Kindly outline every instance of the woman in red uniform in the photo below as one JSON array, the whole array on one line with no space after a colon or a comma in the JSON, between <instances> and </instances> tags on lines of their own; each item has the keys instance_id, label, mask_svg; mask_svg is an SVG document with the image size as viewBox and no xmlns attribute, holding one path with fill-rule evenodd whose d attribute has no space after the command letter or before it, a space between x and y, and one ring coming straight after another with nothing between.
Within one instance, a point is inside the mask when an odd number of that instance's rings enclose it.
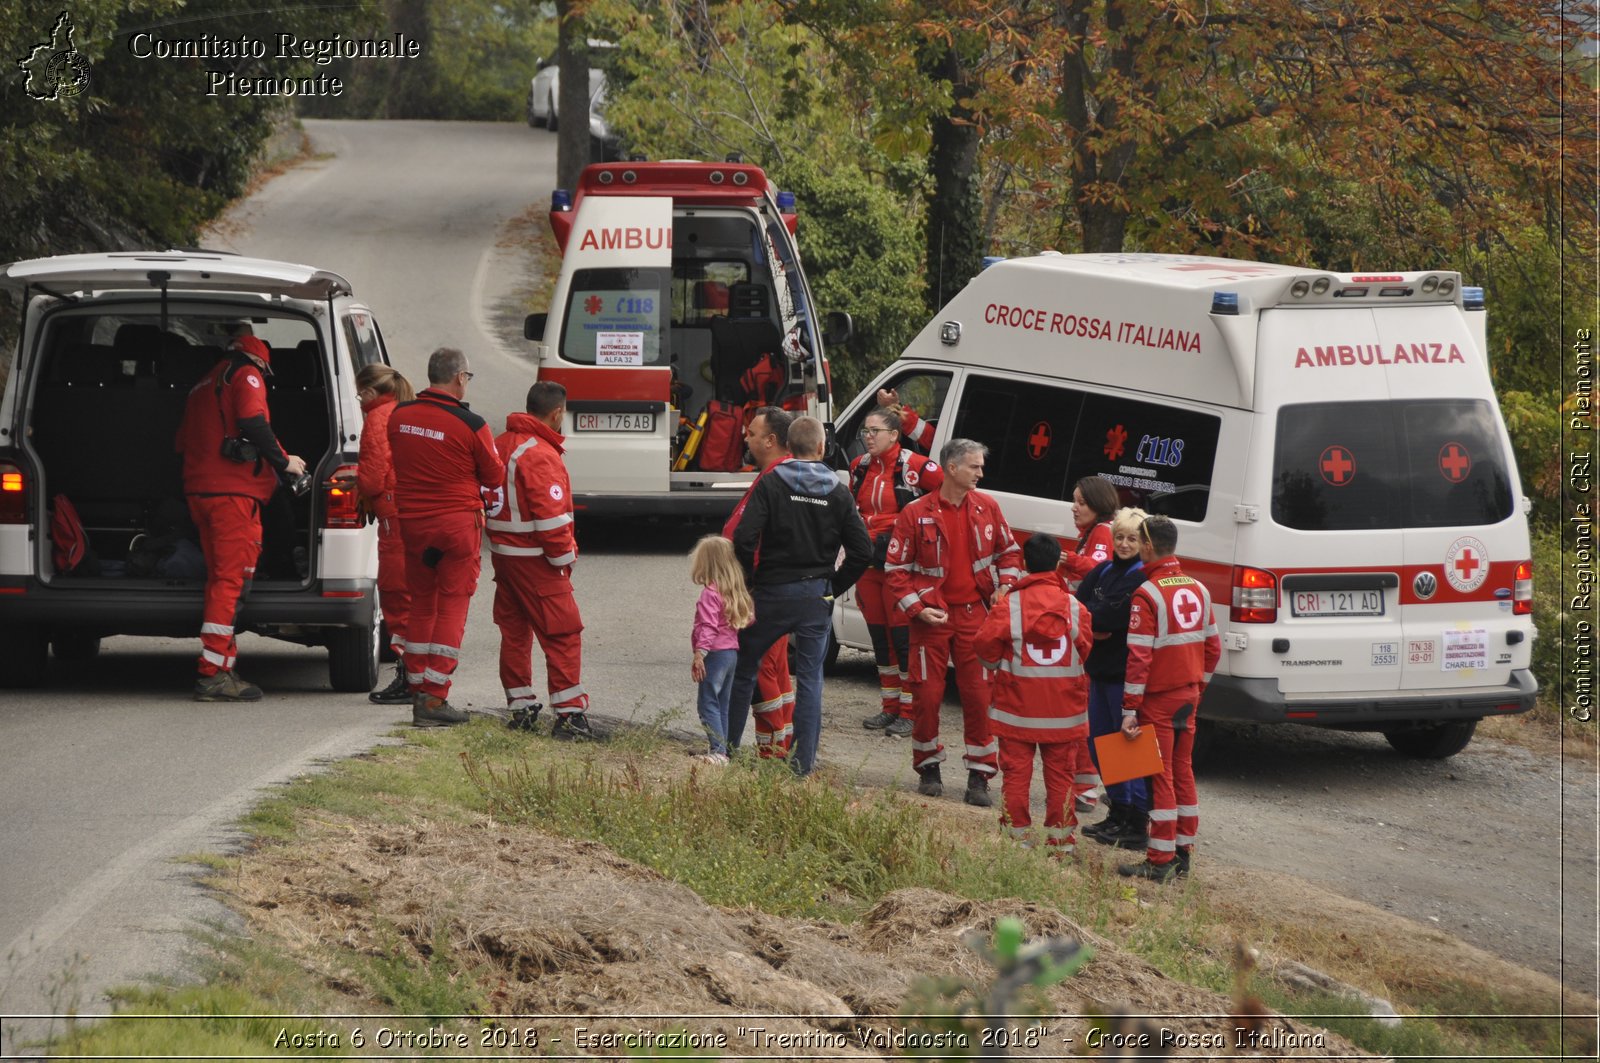
<instances>
[{"instance_id":1,"label":"woman in red uniform","mask_svg":"<svg viewBox=\"0 0 1600 1063\"><path fill-rule=\"evenodd\" d=\"M357 373L356 383L364 414L357 479L362 498L377 518L379 563L378 574L379 603L397 661L395 677L389 685L368 695L374 704L409 704L412 700L403 663L404 635L410 600L405 567L405 555L393 494L395 478L387 432L389 418L398 403L414 401L414 390L404 376L390 366L369 363Z\"/></svg>"},{"instance_id":2,"label":"woman in red uniform","mask_svg":"<svg viewBox=\"0 0 1600 1063\"><path fill-rule=\"evenodd\" d=\"M899 419L891 409L879 406L867 414L860 433L867 450L852 463L850 474L851 491L874 544L873 560L854 591L870 634L880 678L881 711L864 720L864 727L899 737L910 735L912 727L912 694L908 675L909 633L905 614L897 609L886 584L884 566L888 541L899 511L912 500L939 488L944 475L937 462L900 447Z\"/></svg>"},{"instance_id":3,"label":"woman in red uniform","mask_svg":"<svg viewBox=\"0 0 1600 1063\"><path fill-rule=\"evenodd\" d=\"M1074 592L1085 575L1113 557L1111 521L1120 504L1116 488L1099 474L1081 478L1073 488L1072 513L1078 532L1078 541L1072 553L1064 552L1058 569Z\"/></svg>"}]
</instances>

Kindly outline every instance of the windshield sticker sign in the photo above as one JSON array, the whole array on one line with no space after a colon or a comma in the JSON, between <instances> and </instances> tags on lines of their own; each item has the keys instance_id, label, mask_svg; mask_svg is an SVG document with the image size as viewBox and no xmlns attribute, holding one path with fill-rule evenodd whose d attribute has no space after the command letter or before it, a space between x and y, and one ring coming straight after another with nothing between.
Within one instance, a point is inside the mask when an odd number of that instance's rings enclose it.
<instances>
[{"instance_id":1,"label":"windshield sticker sign","mask_svg":"<svg viewBox=\"0 0 1600 1063\"><path fill-rule=\"evenodd\" d=\"M1445 630L1443 636L1441 671L1472 670L1486 668L1488 661L1488 634L1485 628Z\"/></svg>"},{"instance_id":2,"label":"windshield sticker sign","mask_svg":"<svg viewBox=\"0 0 1600 1063\"><path fill-rule=\"evenodd\" d=\"M1336 487L1346 486L1353 480L1356 470L1355 460L1349 449L1339 445L1333 445L1326 448L1322 453L1319 460L1319 470L1324 480L1329 484Z\"/></svg>"},{"instance_id":3,"label":"windshield sticker sign","mask_svg":"<svg viewBox=\"0 0 1600 1063\"><path fill-rule=\"evenodd\" d=\"M1458 442L1451 441L1442 447L1438 457L1438 466L1445 479L1454 485L1465 481L1472 467L1472 460L1466 448Z\"/></svg>"},{"instance_id":4,"label":"windshield sticker sign","mask_svg":"<svg viewBox=\"0 0 1600 1063\"><path fill-rule=\"evenodd\" d=\"M643 365L643 334L639 332L597 332L596 337L596 365L614 365L636 366Z\"/></svg>"}]
</instances>

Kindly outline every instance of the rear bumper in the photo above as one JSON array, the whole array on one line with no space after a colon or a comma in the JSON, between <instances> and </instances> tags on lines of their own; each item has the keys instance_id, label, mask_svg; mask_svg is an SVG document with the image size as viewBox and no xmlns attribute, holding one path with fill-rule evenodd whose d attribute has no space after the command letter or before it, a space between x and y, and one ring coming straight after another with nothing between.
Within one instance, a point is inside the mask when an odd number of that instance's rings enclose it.
<instances>
[{"instance_id":1,"label":"rear bumper","mask_svg":"<svg viewBox=\"0 0 1600 1063\"><path fill-rule=\"evenodd\" d=\"M105 586L47 587L30 579L19 593L0 593L0 626L53 634L64 630L91 635L196 636L202 620L203 591L200 587L144 588ZM376 605L375 580L339 580L282 590L258 585L242 600L236 627L240 632L297 635L309 628L364 628L372 624Z\"/></svg>"},{"instance_id":2,"label":"rear bumper","mask_svg":"<svg viewBox=\"0 0 1600 1063\"><path fill-rule=\"evenodd\" d=\"M573 500L577 514L600 517L623 516L688 516L725 517L731 514L744 493L744 484L738 491L681 491L635 495L576 495Z\"/></svg>"},{"instance_id":3,"label":"rear bumper","mask_svg":"<svg viewBox=\"0 0 1600 1063\"><path fill-rule=\"evenodd\" d=\"M1508 683L1496 686L1309 696L1281 694L1275 680L1217 676L1207 689L1199 712L1206 719L1241 722L1298 723L1316 726L1381 728L1408 723L1478 718L1526 712L1534 707L1538 684L1529 670L1514 670Z\"/></svg>"}]
</instances>

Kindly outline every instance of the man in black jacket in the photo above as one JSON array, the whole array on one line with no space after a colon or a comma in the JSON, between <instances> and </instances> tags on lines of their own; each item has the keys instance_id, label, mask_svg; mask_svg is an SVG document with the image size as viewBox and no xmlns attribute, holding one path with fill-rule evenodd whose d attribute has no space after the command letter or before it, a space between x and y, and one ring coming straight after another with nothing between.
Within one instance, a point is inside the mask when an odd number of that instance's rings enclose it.
<instances>
[{"instance_id":1,"label":"man in black jacket","mask_svg":"<svg viewBox=\"0 0 1600 1063\"><path fill-rule=\"evenodd\" d=\"M834 597L853 585L870 562L872 543L848 490L821 460L826 436L822 424L813 417L798 417L788 429L788 444L794 460L775 465L755 486L731 539L749 581L757 619L739 634L740 645L729 712L740 713L748 706L762 656L773 642L785 634L792 636L796 660L796 693L791 767L801 777L813 771L820 736L822 670L830 629ZM841 545L846 553L843 565L836 565ZM730 734L741 731L730 722Z\"/></svg>"}]
</instances>

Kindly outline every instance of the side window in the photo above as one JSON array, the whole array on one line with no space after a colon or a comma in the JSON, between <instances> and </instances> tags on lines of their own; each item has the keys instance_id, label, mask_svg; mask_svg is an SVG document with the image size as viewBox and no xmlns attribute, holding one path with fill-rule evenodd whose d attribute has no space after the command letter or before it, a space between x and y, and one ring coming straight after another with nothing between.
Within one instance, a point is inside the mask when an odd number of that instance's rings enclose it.
<instances>
[{"instance_id":1,"label":"side window","mask_svg":"<svg viewBox=\"0 0 1600 1063\"><path fill-rule=\"evenodd\" d=\"M1116 396L1089 396L1078 424L1063 497L1070 498L1071 486L1087 475L1101 475L1117 486L1121 503L1182 520L1199 522L1205 519L1216 458L1221 418L1207 413Z\"/></svg>"},{"instance_id":2,"label":"side window","mask_svg":"<svg viewBox=\"0 0 1600 1063\"><path fill-rule=\"evenodd\" d=\"M343 319L344 338L349 351L353 373L359 371L364 365L387 362L375 321L369 312L357 310L346 314Z\"/></svg>"},{"instance_id":3,"label":"side window","mask_svg":"<svg viewBox=\"0 0 1600 1063\"><path fill-rule=\"evenodd\" d=\"M953 379L951 373L913 370L892 377L881 386L896 390L902 404L909 406L930 423L937 424ZM835 438L844 449L847 459L852 461L866 450L860 434L865 416L877 406L875 389L865 403L836 426ZM902 436L901 444L918 453L923 453L923 449Z\"/></svg>"},{"instance_id":4,"label":"side window","mask_svg":"<svg viewBox=\"0 0 1600 1063\"><path fill-rule=\"evenodd\" d=\"M1072 480L1068 477L1075 431L1085 400L1084 393L1071 389L1041 385L1031 381L1006 380L973 375L963 389L953 436L973 439L990 447L981 488L1056 500L1070 498Z\"/></svg>"}]
</instances>

